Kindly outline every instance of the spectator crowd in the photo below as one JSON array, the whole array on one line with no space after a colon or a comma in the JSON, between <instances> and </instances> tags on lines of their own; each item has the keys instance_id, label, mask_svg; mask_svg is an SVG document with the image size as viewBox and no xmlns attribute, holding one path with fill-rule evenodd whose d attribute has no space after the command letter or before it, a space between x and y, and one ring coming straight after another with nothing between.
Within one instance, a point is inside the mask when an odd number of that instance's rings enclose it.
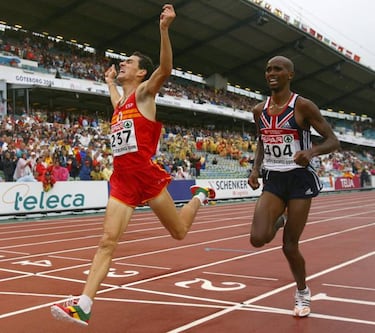
<instances>
[{"instance_id":1,"label":"spectator crowd","mask_svg":"<svg viewBox=\"0 0 375 333\"><path fill-rule=\"evenodd\" d=\"M48 112L44 110L32 110L27 114L16 116L12 113L0 121L0 174L2 181L41 181L46 192L58 181L87 180L109 180L112 170L113 159L108 138L108 124L96 115L74 115L62 112ZM236 160L242 167L251 169L252 161L255 148L255 134L208 128L186 128L178 124L164 124L159 149L154 161L158 163L177 179L197 178L208 164L215 165L222 159ZM22 33L6 29L2 33L0 40L0 51L6 51L25 59L37 62L38 66L48 71L83 79L104 82L103 74L113 60L84 50L74 45L28 33ZM168 95L192 100L200 104L209 103L249 111L259 101L223 90L215 90L207 86L190 81L171 77L160 91L160 96ZM313 161L320 176L335 175L375 175L374 155L371 149L354 151L352 148L317 158ZM350 122L355 134L369 128L373 130L373 122ZM332 121L332 126L337 125Z\"/></svg>"},{"instance_id":2,"label":"spectator crowd","mask_svg":"<svg viewBox=\"0 0 375 333\"><path fill-rule=\"evenodd\" d=\"M3 181L39 181L43 183L45 190L49 190L57 181L88 180L109 180L112 170L113 160L108 133L108 125L102 120L98 120L98 125L94 127L85 122L77 121L69 126L64 123L49 123L37 116L23 115L17 119L8 115L0 124L0 169ZM216 165L224 160L231 160L246 168L251 169L256 144L253 133L240 133L202 128L186 128L176 124L165 124L162 131L158 152L155 156L155 162L159 164L177 179L199 178L202 171L209 165ZM374 155L369 151L342 150L325 156L317 157L313 162L320 176L332 175L337 176L343 175L352 176L365 172L375 176Z\"/></svg>"}]
</instances>

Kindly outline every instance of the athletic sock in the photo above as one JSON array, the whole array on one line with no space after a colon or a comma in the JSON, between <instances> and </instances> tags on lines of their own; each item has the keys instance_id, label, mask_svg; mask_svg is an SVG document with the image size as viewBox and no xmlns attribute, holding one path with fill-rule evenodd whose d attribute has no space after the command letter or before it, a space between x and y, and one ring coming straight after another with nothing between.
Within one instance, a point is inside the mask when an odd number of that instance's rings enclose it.
<instances>
[{"instance_id":1,"label":"athletic sock","mask_svg":"<svg viewBox=\"0 0 375 333\"><path fill-rule=\"evenodd\" d=\"M309 290L309 289L307 286L306 288L302 290L298 290L298 293L302 295L308 294Z\"/></svg>"},{"instance_id":2,"label":"athletic sock","mask_svg":"<svg viewBox=\"0 0 375 333\"><path fill-rule=\"evenodd\" d=\"M86 295L81 295L80 297L77 305L81 307L81 308L86 314L90 313L93 302L91 298Z\"/></svg>"},{"instance_id":3,"label":"athletic sock","mask_svg":"<svg viewBox=\"0 0 375 333\"><path fill-rule=\"evenodd\" d=\"M200 201L202 205L205 203L203 202L207 200L207 196L202 192L200 192L194 196L197 197Z\"/></svg>"}]
</instances>

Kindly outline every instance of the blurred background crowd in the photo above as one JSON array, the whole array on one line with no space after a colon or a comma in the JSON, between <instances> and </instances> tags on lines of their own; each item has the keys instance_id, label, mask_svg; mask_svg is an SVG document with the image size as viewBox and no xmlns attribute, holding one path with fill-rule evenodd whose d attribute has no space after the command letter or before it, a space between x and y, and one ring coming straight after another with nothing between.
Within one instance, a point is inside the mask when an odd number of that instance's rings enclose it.
<instances>
[{"instance_id":1,"label":"blurred background crowd","mask_svg":"<svg viewBox=\"0 0 375 333\"><path fill-rule=\"evenodd\" d=\"M108 180L112 171L112 158L110 146L108 120L98 113L94 115L31 108L29 112L17 112L8 108L8 115L0 121L0 180L9 182L18 181L42 181L47 191L56 181L87 180ZM249 126L249 132L228 130L203 126L190 128L178 123L164 123L159 149L154 159L176 179L199 178L246 177L251 169L256 145L253 127ZM98 55L57 40L39 37L34 34L5 30L0 35L0 51L8 53L23 59L37 62L39 70L80 79L104 82L104 71L115 61L108 57ZM370 175L375 175L373 148L353 145L343 145L341 151L324 156L320 156L312 161L320 176L339 176L352 177L359 174L366 183ZM166 95L191 100L195 103L202 104L208 103L248 111L260 100L222 90L216 90L203 84L171 76L159 93L160 98ZM361 121L327 118L335 130L341 133L348 133L353 136L360 135L375 139L375 129L372 121ZM10 61L0 65L11 66L18 66Z\"/></svg>"}]
</instances>

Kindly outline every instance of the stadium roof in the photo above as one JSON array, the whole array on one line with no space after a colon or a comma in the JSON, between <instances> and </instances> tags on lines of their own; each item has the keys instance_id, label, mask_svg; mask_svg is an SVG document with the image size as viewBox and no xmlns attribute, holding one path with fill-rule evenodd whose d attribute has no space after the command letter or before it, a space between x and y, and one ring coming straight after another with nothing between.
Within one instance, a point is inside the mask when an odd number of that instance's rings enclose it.
<instances>
[{"instance_id":1,"label":"stadium roof","mask_svg":"<svg viewBox=\"0 0 375 333\"><path fill-rule=\"evenodd\" d=\"M174 66L207 78L216 73L226 78L233 85L238 85L267 94L267 87L264 80L264 69L266 61L272 56L283 55L293 59L297 73L291 88L312 100L322 109L331 108L335 111L343 110L347 113L354 112L359 115L366 114L375 118L375 72L341 53L267 10L245 0L172 0L177 13L177 18L170 29L174 52ZM94 48L103 51L111 49L118 53L123 52L130 54L135 50L139 50L149 55L157 62L159 49L159 38L158 21L163 1L155 0L61 0L57 1L43 0L13 0L0 2L0 19L11 25L19 24L26 30L37 32L47 32L53 36L63 36L65 40L77 40L79 44L88 43Z\"/></svg>"}]
</instances>

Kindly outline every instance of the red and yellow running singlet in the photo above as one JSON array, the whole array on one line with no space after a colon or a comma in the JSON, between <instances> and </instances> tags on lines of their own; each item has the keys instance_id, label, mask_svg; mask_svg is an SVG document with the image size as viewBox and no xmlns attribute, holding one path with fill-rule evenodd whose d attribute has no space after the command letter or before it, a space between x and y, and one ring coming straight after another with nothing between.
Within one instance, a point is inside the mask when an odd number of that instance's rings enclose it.
<instances>
[{"instance_id":1,"label":"red and yellow running singlet","mask_svg":"<svg viewBox=\"0 0 375 333\"><path fill-rule=\"evenodd\" d=\"M114 159L114 169L118 168L136 168L144 165L150 163L151 158L155 155L161 132L162 124L158 122L149 120L142 115L136 105L135 93L132 93L122 105L118 104L112 116L111 125L111 146Z\"/></svg>"}]
</instances>

